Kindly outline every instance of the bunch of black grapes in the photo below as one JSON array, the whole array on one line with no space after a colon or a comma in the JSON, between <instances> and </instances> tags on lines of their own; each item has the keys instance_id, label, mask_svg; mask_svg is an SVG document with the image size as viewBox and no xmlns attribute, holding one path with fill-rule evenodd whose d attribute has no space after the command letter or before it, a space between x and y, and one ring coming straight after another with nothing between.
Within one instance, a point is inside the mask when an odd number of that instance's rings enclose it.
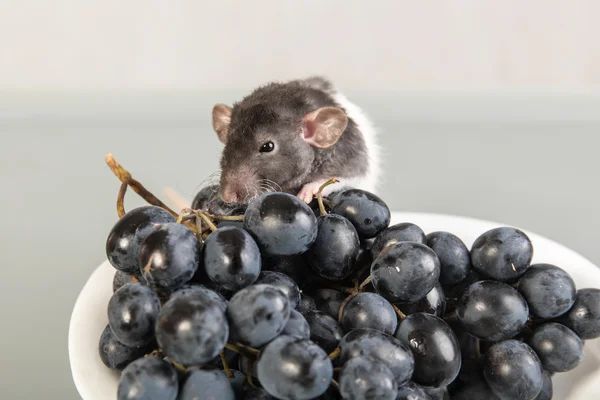
<instances>
[{"instance_id":1,"label":"bunch of black grapes","mask_svg":"<svg viewBox=\"0 0 600 400\"><path fill-rule=\"evenodd\" d=\"M353 188L328 196L324 215L315 202L307 205L290 194L274 192L260 196L246 207L207 202L216 189L210 186L198 194L192 207L239 218L215 219L216 229L203 238L162 209L151 205L134 209L118 220L107 240L107 257L116 270L113 294L108 306L109 323L100 338L99 352L107 367L121 372L117 399L189 400L194 399L377 399L384 400L487 399L542 400L552 398L552 374L574 369L583 359L583 340L600 337L600 289L576 289L572 278L557 266L546 264L531 265L533 247L529 238L518 229L502 227L483 233L469 251L460 238L448 232L426 233L410 222L390 226L390 210L379 197Z\"/></svg>"}]
</instances>

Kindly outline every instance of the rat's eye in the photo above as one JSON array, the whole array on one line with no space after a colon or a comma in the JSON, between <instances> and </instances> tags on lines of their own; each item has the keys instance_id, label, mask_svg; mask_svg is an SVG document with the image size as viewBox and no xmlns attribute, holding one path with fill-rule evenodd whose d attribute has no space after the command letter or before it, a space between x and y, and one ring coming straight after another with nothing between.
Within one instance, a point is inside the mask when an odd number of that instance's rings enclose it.
<instances>
[{"instance_id":1,"label":"rat's eye","mask_svg":"<svg viewBox=\"0 0 600 400\"><path fill-rule=\"evenodd\" d=\"M261 147L259 151L262 152L269 152L273 151L275 146L273 142L269 141L269 142L264 143Z\"/></svg>"}]
</instances>

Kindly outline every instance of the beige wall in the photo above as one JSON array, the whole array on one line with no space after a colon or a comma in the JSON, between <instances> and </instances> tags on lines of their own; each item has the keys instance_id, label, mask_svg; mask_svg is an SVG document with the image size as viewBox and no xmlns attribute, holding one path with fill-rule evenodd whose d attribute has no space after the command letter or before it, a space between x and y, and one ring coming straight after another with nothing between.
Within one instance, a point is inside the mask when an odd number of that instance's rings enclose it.
<instances>
[{"instance_id":1,"label":"beige wall","mask_svg":"<svg viewBox=\"0 0 600 400\"><path fill-rule=\"evenodd\" d=\"M296 77L312 73L326 73L342 86L369 90L422 89L482 89L548 87L570 90L597 87L600 83L600 1L545 1L533 0L473 1L465 0L443 1L229 1L104 0L100 1L0 1L0 89L55 89L116 90L141 88L187 90L248 87L274 78Z\"/></svg>"}]
</instances>

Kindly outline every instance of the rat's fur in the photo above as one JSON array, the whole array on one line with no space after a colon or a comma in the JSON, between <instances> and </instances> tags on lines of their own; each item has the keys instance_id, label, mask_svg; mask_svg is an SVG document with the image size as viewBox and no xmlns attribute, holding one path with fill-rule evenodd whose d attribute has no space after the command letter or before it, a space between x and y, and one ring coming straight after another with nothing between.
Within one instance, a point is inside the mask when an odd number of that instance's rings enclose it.
<instances>
[{"instance_id":1,"label":"rat's fur","mask_svg":"<svg viewBox=\"0 0 600 400\"><path fill-rule=\"evenodd\" d=\"M232 183L242 190L246 199L257 194L266 187L274 188L273 182L283 191L296 194L305 184L334 177L340 179L341 184L373 191L379 175L378 148L375 142L375 131L370 122L358 107L351 103L324 78L312 77L307 79L291 81L286 83L270 83L257 89L233 106L226 144L221 159L222 176L221 186ZM302 136L304 115L322 107L336 107L345 111L348 117L347 127L337 142L329 148L317 148L306 143ZM275 142L275 150L271 153L259 153L260 146L267 141ZM340 185L332 185L327 192L338 189Z\"/></svg>"}]
</instances>

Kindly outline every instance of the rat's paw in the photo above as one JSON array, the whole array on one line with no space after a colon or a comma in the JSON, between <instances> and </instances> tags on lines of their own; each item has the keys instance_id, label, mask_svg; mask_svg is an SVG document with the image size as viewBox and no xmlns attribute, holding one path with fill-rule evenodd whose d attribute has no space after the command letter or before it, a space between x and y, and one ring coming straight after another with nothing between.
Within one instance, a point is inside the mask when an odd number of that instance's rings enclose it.
<instances>
[{"instance_id":1,"label":"rat's paw","mask_svg":"<svg viewBox=\"0 0 600 400\"><path fill-rule=\"evenodd\" d=\"M307 204L313 200L314 196L318 191L321 185L322 185L328 180L318 180L304 185L300 192L296 195Z\"/></svg>"}]
</instances>

